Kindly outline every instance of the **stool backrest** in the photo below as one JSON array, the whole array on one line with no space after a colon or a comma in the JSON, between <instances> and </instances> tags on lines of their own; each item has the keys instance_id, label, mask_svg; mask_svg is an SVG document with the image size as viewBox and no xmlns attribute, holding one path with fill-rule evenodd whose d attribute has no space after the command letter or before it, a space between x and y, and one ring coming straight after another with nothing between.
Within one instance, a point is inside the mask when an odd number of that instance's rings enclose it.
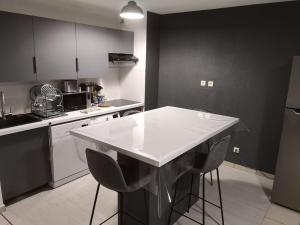
<instances>
[{"instance_id":1,"label":"stool backrest","mask_svg":"<svg viewBox=\"0 0 300 225\"><path fill-rule=\"evenodd\" d=\"M203 172L209 172L216 169L224 162L228 149L230 143L231 137L229 134L228 136L224 137L217 141L211 146L203 167Z\"/></svg>"},{"instance_id":2,"label":"stool backrest","mask_svg":"<svg viewBox=\"0 0 300 225\"><path fill-rule=\"evenodd\" d=\"M97 181L99 183L107 188L118 192L122 192L127 190L127 185L125 180L121 169L118 163L114 159L107 155L100 152L89 149L86 149L86 153L88 166L90 171L93 176Z\"/></svg>"}]
</instances>

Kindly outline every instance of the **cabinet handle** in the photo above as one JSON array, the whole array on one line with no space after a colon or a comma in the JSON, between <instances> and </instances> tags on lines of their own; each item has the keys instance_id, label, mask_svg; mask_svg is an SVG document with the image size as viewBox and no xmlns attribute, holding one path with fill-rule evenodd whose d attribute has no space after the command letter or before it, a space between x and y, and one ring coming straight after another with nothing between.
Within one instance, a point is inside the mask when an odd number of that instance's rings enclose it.
<instances>
[{"instance_id":1,"label":"cabinet handle","mask_svg":"<svg viewBox=\"0 0 300 225\"><path fill-rule=\"evenodd\" d=\"M77 56L75 62L76 60L76 72L80 71L79 70L79 64Z\"/></svg>"},{"instance_id":2,"label":"cabinet handle","mask_svg":"<svg viewBox=\"0 0 300 225\"><path fill-rule=\"evenodd\" d=\"M35 55L32 60L33 60L33 69L35 75L37 72L36 59Z\"/></svg>"},{"instance_id":3,"label":"cabinet handle","mask_svg":"<svg viewBox=\"0 0 300 225\"><path fill-rule=\"evenodd\" d=\"M83 124L82 127L84 127L88 126L88 124Z\"/></svg>"}]
</instances>

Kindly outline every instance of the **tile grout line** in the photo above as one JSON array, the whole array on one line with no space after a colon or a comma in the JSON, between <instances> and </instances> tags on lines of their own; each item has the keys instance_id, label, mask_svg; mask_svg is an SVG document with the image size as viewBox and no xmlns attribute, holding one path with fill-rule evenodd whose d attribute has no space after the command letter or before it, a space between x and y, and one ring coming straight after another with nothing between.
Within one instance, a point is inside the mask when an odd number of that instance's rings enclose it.
<instances>
[{"instance_id":1,"label":"tile grout line","mask_svg":"<svg viewBox=\"0 0 300 225\"><path fill-rule=\"evenodd\" d=\"M265 214L261 225L264 223L265 219L266 219L270 220L279 224L285 225L287 224L282 223L282 222L269 217L267 217L267 214L272 205L271 203L270 205L266 211L266 213Z\"/></svg>"},{"instance_id":2,"label":"tile grout line","mask_svg":"<svg viewBox=\"0 0 300 225\"><path fill-rule=\"evenodd\" d=\"M269 179L270 180L274 180L274 175L263 171L253 169L249 167L244 166L234 163L227 161L225 161L224 165L228 166L229 167L237 169L237 170L245 172L249 174L252 174ZM244 169L241 168L246 168Z\"/></svg>"},{"instance_id":3,"label":"tile grout line","mask_svg":"<svg viewBox=\"0 0 300 225\"><path fill-rule=\"evenodd\" d=\"M7 224L13 225L9 220L4 214L0 214L0 216L1 216L9 223Z\"/></svg>"}]
</instances>

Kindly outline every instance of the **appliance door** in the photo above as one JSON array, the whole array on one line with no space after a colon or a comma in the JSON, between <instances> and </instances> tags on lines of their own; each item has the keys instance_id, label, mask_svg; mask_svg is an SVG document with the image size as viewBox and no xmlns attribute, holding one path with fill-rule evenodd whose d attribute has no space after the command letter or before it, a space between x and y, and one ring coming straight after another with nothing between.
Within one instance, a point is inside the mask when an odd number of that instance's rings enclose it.
<instances>
[{"instance_id":1,"label":"appliance door","mask_svg":"<svg viewBox=\"0 0 300 225\"><path fill-rule=\"evenodd\" d=\"M293 59L292 71L291 74L289 88L287 100L286 105L289 108L296 108L296 109L300 108L300 56L295 56Z\"/></svg>"},{"instance_id":2,"label":"appliance door","mask_svg":"<svg viewBox=\"0 0 300 225\"><path fill-rule=\"evenodd\" d=\"M93 146L89 142L81 141L73 136L70 135L70 130L78 128L89 125L90 119L65 124L51 127L52 144L51 155L51 161L53 180L55 182L68 177L75 174L88 169L86 161L81 158L86 156L79 153L84 153L86 148L89 148Z\"/></svg>"},{"instance_id":3,"label":"appliance door","mask_svg":"<svg viewBox=\"0 0 300 225\"><path fill-rule=\"evenodd\" d=\"M82 93L78 93L64 94L63 97L63 105L66 112L70 111L74 111L84 109L86 109L88 105L88 97L89 97L87 93L85 92L80 92Z\"/></svg>"},{"instance_id":4,"label":"appliance door","mask_svg":"<svg viewBox=\"0 0 300 225\"><path fill-rule=\"evenodd\" d=\"M115 115L120 118L119 113L115 113L117 114L111 114L99 117L92 118L90 123L91 125L95 125L103 123L107 121L113 120ZM103 152L108 155L112 157L113 159L117 160L117 152L108 148L107 147L103 145L99 145L93 144L93 149Z\"/></svg>"},{"instance_id":5,"label":"appliance door","mask_svg":"<svg viewBox=\"0 0 300 225\"><path fill-rule=\"evenodd\" d=\"M279 204L295 210L300 211L300 181L299 177L300 165L300 110L286 109L285 114L284 123L282 133L279 153L277 162L276 173L273 189L272 196L272 201L273 201Z\"/></svg>"}]
</instances>

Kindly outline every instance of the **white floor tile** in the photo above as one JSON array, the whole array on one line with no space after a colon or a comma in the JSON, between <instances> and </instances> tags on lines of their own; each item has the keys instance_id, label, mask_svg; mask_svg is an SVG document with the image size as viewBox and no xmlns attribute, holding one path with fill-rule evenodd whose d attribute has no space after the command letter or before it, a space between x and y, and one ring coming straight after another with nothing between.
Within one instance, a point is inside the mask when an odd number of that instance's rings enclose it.
<instances>
[{"instance_id":1,"label":"white floor tile","mask_svg":"<svg viewBox=\"0 0 300 225\"><path fill-rule=\"evenodd\" d=\"M265 218L262 224L263 225L283 225L283 224L267 218Z\"/></svg>"},{"instance_id":2,"label":"white floor tile","mask_svg":"<svg viewBox=\"0 0 300 225\"><path fill-rule=\"evenodd\" d=\"M286 225L300 225L300 213L288 209L272 203L266 215L266 217L275 221L280 222Z\"/></svg>"},{"instance_id":3,"label":"white floor tile","mask_svg":"<svg viewBox=\"0 0 300 225\"><path fill-rule=\"evenodd\" d=\"M6 221L8 220L5 220L5 217L4 219L0 214L0 225L8 225L10 224Z\"/></svg>"},{"instance_id":4,"label":"white floor tile","mask_svg":"<svg viewBox=\"0 0 300 225\"><path fill-rule=\"evenodd\" d=\"M77 180L56 189L45 190L37 194L8 206L4 214L13 225L77 225L88 224L96 189L97 184L90 174ZM224 206L225 220L226 225L262 225L266 211L270 208L269 212L270 216L274 210L270 205L269 196L272 187L273 181L264 177L223 165L220 169L220 173L222 190ZM117 193L101 187L93 224L98 224L117 211ZM214 185L212 188L207 182L207 198L212 201L218 203L218 198L216 178L216 173L214 173ZM191 216L201 220L201 203L197 202L191 211ZM213 207L207 206L207 213L220 221L220 211ZM194 223L182 217L177 223L177 225L194 225ZM107 223L110 225L117 225L117 216ZM263 225L278 225L272 223L266 218ZM211 218L207 217L207 225L215 224ZM286 225L300 225L291 223Z\"/></svg>"}]
</instances>

